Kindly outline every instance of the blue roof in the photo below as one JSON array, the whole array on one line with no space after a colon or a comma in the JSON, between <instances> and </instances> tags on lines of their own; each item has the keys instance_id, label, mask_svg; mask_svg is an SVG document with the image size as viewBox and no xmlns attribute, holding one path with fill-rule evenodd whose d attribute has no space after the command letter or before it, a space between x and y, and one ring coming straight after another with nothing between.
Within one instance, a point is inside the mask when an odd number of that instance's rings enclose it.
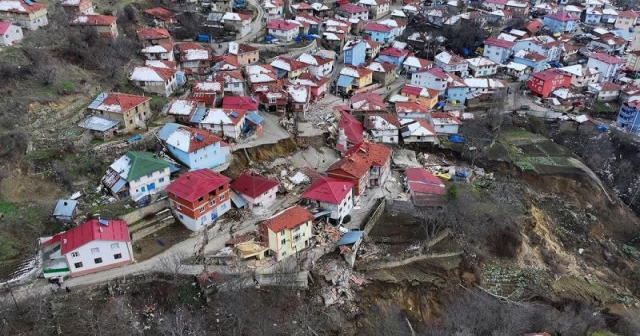
<instances>
[{"instance_id":1,"label":"blue roof","mask_svg":"<svg viewBox=\"0 0 640 336\"><path fill-rule=\"evenodd\" d=\"M206 113L206 108L204 107L198 107L192 117L190 121L192 123L199 123L205 117Z\"/></svg>"},{"instance_id":2,"label":"blue roof","mask_svg":"<svg viewBox=\"0 0 640 336\"><path fill-rule=\"evenodd\" d=\"M78 126L82 128L88 129L94 131L104 132L118 125L120 121L108 118L101 116L95 115L87 118L82 121Z\"/></svg>"},{"instance_id":3,"label":"blue roof","mask_svg":"<svg viewBox=\"0 0 640 336\"><path fill-rule=\"evenodd\" d=\"M182 125L175 123L166 123L158 133L157 135L160 140L166 141L170 135L176 131L176 130L182 126Z\"/></svg>"},{"instance_id":4,"label":"blue roof","mask_svg":"<svg viewBox=\"0 0 640 336\"><path fill-rule=\"evenodd\" d=\"M247 206L247 201L240 195L234 191L232 190L230 190L230 198L234 205L238 208L243 208L246 204Z\"/></svg>"},{"instance_id":5,"label":"blue roof","mask_svg":"<svg viewBox=\"0 0 640 336\"><path fill-rule=\"evenodd\" d=\"M119 178L119 180L115 183L114 184L110 189L115 192L117 192L121 190L126 184L126 180L121 178Z\"/></svg>"},{"instance_id":6,"label":"blue roof","mask_svg":"<svg viewBox=\"0 0 640 336\"><path fill-rule=\"evenodd\" d=\"M246 119L253 123L257 125L263 124L264 120L264 117L255 112L251 112L246 115Z\"/></svg>"},{"instance_id":7,"label":"blue roof","mask_svg":"<svg viewBox=\"0 0 640 336\"><path fill-rule=\"evenodd\" d=\"M337 82L337 86L342 87L347 87L351 85L355 78L344 75L340 75Z\"/></svg>"},{"instance_id":8,"label":"blue roof","mask_svg":"<svg viewBox=\"0 0 640 336\"><path fill-rule=\"evenodd\" d=\"M343 245L353 244L355 243L360 239L364 232L362 231L350 231L346 233L345 233L337 243L338 246Z\"/></svg>"},{"instance_id":9,"label":"blue roof","mask_svg":"<svg viewBox=\"0 0 640 336\"><path fill-rule=\"evenodd\" d=\"M57 203L53 213L53 216L55 216L72 217L75 209L77 205L77 201L73 200L59 200Z\"/></svg>"}]
</instances>

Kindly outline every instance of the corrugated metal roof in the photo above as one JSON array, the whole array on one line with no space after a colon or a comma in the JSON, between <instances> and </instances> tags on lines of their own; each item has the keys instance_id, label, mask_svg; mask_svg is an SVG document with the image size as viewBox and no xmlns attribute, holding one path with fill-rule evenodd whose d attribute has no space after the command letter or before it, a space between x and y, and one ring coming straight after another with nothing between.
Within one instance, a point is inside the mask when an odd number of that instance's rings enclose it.
<instances>
[{"instance_id":1,"label":"corrugated metal roof","mask_svg":"<svg viewBox=\"0 0 640 336\"><path fill-rule=\"evenodd\" d=\"M103 132L112 128L118 125L120 121L100 116L95 115L87 118L80 122L79 127L95 131Z\"/></svg>"},{"instance_id":2,"label":"corrugated metal roof","mask_svg":"<svg viewBox=\"0 0 640 336\"><path fill-rule=\"evenodd\" d=\"M69 217L73 216L73 213L77 205L77 201L73 200L59 200L57 203L53 213L53 216L60 216Z\"/></svg>"},{"instance_id":3,"label":"corrugated metal roof","mask_svg":"<svg viewBox=\"0 0 640 336\"><path fill-rule=\"evenodd\" d=\"M200 123L204 118L206 114L207 110L205 107L198 107L195 112L191 118L190 122L193 123Z\"/></svg>"}]
</instances>

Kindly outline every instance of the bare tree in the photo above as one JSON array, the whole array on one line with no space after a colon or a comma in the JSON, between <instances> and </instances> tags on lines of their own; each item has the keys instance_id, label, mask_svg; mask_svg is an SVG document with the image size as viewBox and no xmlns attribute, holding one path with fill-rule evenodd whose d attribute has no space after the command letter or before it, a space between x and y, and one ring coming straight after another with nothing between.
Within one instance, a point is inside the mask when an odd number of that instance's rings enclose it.
<instances>
[{"instance_id":1,"label":"bare tree","mask_svg":"<svg viewBox=\"0 0 640 336\"><path fill-rule=\"evenodd\" d=\"M195 313L183 306L179 306L172 312L168 312L163 314L157 327L159 334L169 336L192 336L205 335L206 333L204 326L204 319L203 315L196 312Z\"/></svg>"},{"instance_id":2,"label":"bare tree","mask_svg":"<svg viewBox=\"0 0 640 336\"><path fill-rule=\"evenodd\" d=\"M185 269L186 265L182 263L190 257L189 253L182 250L175 250L163 253L159 258L155 266L155 270L159 272L167 274L171 276L175 279L178 279Z\"/></svg>"}]
</instances>

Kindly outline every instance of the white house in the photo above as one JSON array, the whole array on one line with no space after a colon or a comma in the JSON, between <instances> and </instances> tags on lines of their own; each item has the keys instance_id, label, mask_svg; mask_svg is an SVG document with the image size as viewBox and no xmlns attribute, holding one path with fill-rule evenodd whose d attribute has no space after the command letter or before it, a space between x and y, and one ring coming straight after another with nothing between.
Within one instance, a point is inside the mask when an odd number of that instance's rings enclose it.
<instances>
[{"instance_id":1,"label":"white house","mask_svg":"<svg viewBox=\"0 0 640 336\"><path fill-rule=\"evenodd\" d=\"M202 120L198 121L198 127L208 130L215 133L219 133L223 137L228 137L238 139L242 132L242 128L245 123L246 111L237 109L233 110L229 109L215 108L207 110Z\"/></svg>"},{"instance_id":2,"label":"white house","mask_svg":"<svg viewBox=\"0 0 640 336\"><path fill-rule=\"evenodd\" d=\"M405 72L410 75L413 73L422 69L429 69L433 67L433 63L430 61L425 59L419 58L413 55L409 55L403 62L402 67Z\"/></svg>"},{"instance_id":3,"label":"white house","mask_svg":"<svg viewBox=\"0 0 640 336\"><path fill-rule=\"evenodd\" d=\"M26 0L0 0L0 19L7 21L30 30L35 30L48 24L47 9L47 5L43 3Z\"/></svg>"},{"instance_id":4,"label":"white house","mask_svg":"<svg viewBox=\"0 0 640 336\"><path fill-rule=\"evenodd\" d=\"M175 59L172 45L169 43L162 43L155 45L151 45L141 50L141 52L145 57L146 59L151 60L155 60L174 61Z\"/></svg>"},{"instance_id":5,"label":"white house","mask_svg":"<svg viewBox=\"0 0 640 336\"><path fill-rule=\"evenodd\" d=\"M627 62L623 59L615 56L608 55L603 53L594 53L589 56L589 59L587 63L587 67L592 68L600 72L600 75L598 81L601 83L614 80L620 69Z\"/></svg>"},{"instance_id":6,"label":"white house","mask_svg":"<svg viewBox=\"0 0 640 336\"><path fill-rule=\"evenodd\" d=\"M23 35L22 28L9 22L5 21L0 21L0 46L9 46L14 44L14 43L23 39Z\"/></svg>"},{"instance_id":7,"label":"white house","mask_svg":"<svg viewBox=\"0 0 640 336\"><path fill-rule=\"evenodd\" d=\"M450 113L444 112L432 112L431 117L433 121L433 125L435 130L437 134L459 134L459 127L462 123L459 119Z\"/></svg>"},{"instance_id":8,"label":"white house","mask_svg":"<svg viewBox=\"0 0 640 336\"><path fill-rule=\"evenodd\" d=\"M293 40L298 36L300 23L296 21L292 20L288 20L274 19L275 20L270 20L267 26L268 34L269 35L282 41L289 42Z\"/></svg>"},{"instance_id":9,"label":"white house","mask_svg":"<svg viewBox=\"0 0 640 336\"><path fill-rule=\"evenodd\" d=\"M468 64L465 59L455 54L445 51L435 55L434 62L436 66L441 68L444 72L448 73L452 73L457 75L461 77L466 77L468 74Z\"/></svg>"},{"instance_id":10,"label":"white house","mask_svg":"<svg viewBox=\"0 0 640 336\"><path fill-rule=\"evenodd\" d=\"M496 74L500 64L493 61L487 58L481 57L478 57L465 60L468 62L470 71L473 76L476 77L491 76Z\"/></svg>"},{"instance_id":11,"label":"white house","mask_svg":"<svg viewBox=\"0 0 640 336\"><path fill-rule=\"evenodd\" d=\"M620 95L621 90L621 86L617 84L609 82L603 83L594 83L588 85L588 92L596 97L596 101L612 101L617 100Z\"/></svg>"},{"instance_id":12,"label":"white house","mask_svg":"<svg viewBox=\"0 0 640 336\"><path fill-rule=\"evenodd\" d=\"M385 113L387 114L369 115L365 116L365 124L364 122L365 129L369 130L373 136L373 141L381 143L398 144L401 126L397 115Z\"/></svg>"},{"instance_id":13,"label":"white house","mask_svg":"<svg viewBox=\"0 0 640 336\"><path fill-rule=\"evenodd\" d=\"M513 47L515 46L515 42L502 39L492 38L488 38L484 43L483 56L495 62L500 63L504 63L513 53Z\"/></svg>"},{"instance_id":14,"label":"white house","mask_svg":"<svg viewBox=\"0 0 640 336\"><path fill-rule=\"evenodd\" d=\"M224 92L228 92L233 94L242 96L245 92L245 80L243 75L240 71L236 70L234 71L216 71L213 75L214 82L219 82L223 83L223 88Z\"/></svg>"},{"instance_id":15,"label":"white house","mask_svg":"<svg viewBox=\"0 0 640 336\"><path fill-rule=\"evenodd\" d=\"M237 33L237 37L243 37L247 35L251 30L251 23L252 19L251 15L242 13L227 12L223 15L222 20L226 29L234 29Z\"/></svg>"},{"instance_id":16,"label":"white house","mask_svg":"<svg viewBox=\"0 0 640 336\"><path fill-rule=\"evenodd\" d=\"M562 51L562 42L555 39L549 36L542 35L516 41L513 47L513 53L523 50L532 51L545 56L546 58L546 62L559 61Z\"/></svg>"},{"instance_id":17,"label":"white house","mask_svg":"<svg viewBox=\"0 0 640 336\"><path fill-rule=\"evenodd\" d=\"M372 20L376 20L381 18L388 14L390 10L390 1L386 0L360 0L357 4L369 10L369 13Z\"/></svg>"},{"instance_id":18,"label":"white house","mask_svg":"<svg viewBox=\"0 0 640 336\"><path fill-rule=\"evenodd\" d=\"M419 119L409 120L405 119L400 121L403 126L401 131L405 143L432 143L437 144L438 142L437 134L433 125L429 123L428 119Z\"/></svg>"},{"instance_id":19,"label":"white house","mask_svg":"<svg viewBox=\"0 0 640 336\"><path fill-rule=\"evenodd\" d=\"M92 219L64 232L59 233L51 237L41 238L39 242L39 247L42 252L44 277L49 278L70 275L74 277L130 264L134 261L130 237L126 222L121 220Z\"/></svg>"},{"instance_id":20,"label":"white house","mask_svg":"<svg viewBox=\"0 0 640 336\"><path fill-rule=\"evenodd\" d=\"M311 74L315 76L321 76L323 77L328 76L332 73L334 64L334 60L330 58L322 56L317 55L313 55L306 53L304 53L299 56L297 60L306 64L308 64L308 69Z\"/></svg>"},{"instance_id":21,"label":"white house","mask_svg":"<svg viewBox=\"0 0 640 336\"><path fill-rule=\"evenodd\" d=\"M439 68L432 68L430 69L422 69L413 73L411 80L411 85L414 86L435 90L436 90L441 94L445 93L447 86L449 76Z\"/></svg>"},{"instance_id":22,"label":"white house","mask_svg":"<svg viewBox=\"0 0 640 336\"><path fill-rule=\"evenodd\" d=\"M102 179L102 184L115 196L119 198L124 198L129 197L136 202L148 196L158 193L166 188L170 181L170 163L156 157L153 153L147 152L128 151L111 165Z\"/></svg>"},{"instance_id":23,"label":"white house","mask_svg":"<svg viewBox=\"0 0 640 336\"><path fill-rule=\"evenodd\" d=\"M172 69L143 66L134 68L129 78L129 80L146 92L161 95L168 97L171 96L178 86L177 81L176 70Z\"/></svg>"},{"instance_id":24,"label":"white house","mask_svg":"<svg viewBox=\"0 0 640 336\"><path fill-rule=\"evenodd\" d=\"M256 211L267 208L276 201L276 194L280 183L276 180L261 176L243 173L230 186L230 188L242 197L247 203L248 208Z\"/></svg>"},{"instance_id":25,"label":"white house","mask_svg":"<svg viewBox=\"0 0 640 336\"><path fill-rule=\"evenodd\" d=\"M599 71L589 67L578 64L575 65L559 68L559 70L568 74L571 75L571 85L577 87L584 87L597 82L599 77Z\"/></svg>"},{"instance_id":26,"label":"white house","mask_svg":"<svg viewBox=\"0 0 640 336\"><path fill-rule=\"evenodd\" d=\"M342 223L345 217L349 214L353 207L353 191L354 184L351 182L344 181L329 177L320 176L306 189L304 193L300 195L300 198L311 201L323 211L330 211L329 216L330 220L335 223Z\"/></svg>"}]
</instances>

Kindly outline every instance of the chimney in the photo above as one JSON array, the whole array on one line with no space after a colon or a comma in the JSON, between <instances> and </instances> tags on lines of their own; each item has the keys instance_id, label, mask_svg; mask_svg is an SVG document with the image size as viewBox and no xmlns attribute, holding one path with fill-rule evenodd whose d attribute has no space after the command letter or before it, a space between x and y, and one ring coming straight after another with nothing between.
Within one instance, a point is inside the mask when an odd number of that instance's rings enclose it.
<instances>
[{"instance_id":1,"label":"chimney","mask_svg":"<svg viewBox=\"0 0 640 336\"><path fill-rule=\"evenodd\" d=\"M63 204L65 205L63 206L67 206L68 204L68 203L66 200Z\"/></svg>"}]
</instances>

